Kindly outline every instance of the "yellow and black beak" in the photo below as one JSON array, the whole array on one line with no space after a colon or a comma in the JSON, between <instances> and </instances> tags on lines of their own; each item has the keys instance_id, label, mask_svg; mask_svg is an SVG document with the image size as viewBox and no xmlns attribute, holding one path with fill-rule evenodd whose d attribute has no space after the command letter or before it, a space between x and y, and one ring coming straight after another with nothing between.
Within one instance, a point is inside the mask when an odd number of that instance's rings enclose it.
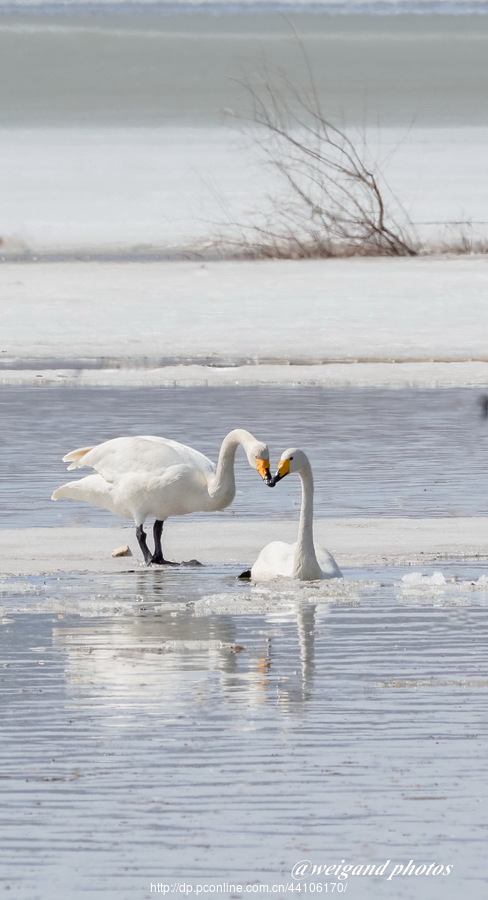
<instances>
[{"instance_id":1,"label":"yellow and black beak","mask_svg":"<svg viewBox=\"0 0 488 900\"><path fill-rule=\"evenodd\" d=\"M271 476L269 459L257 459L256 468L258 472L265 481L269 485L272 480L272 476Z\"/></svg>"},{"instance_id":2,"label":"yellow and black beak","mask_svg":"<svg viewBox=\"0 0 488 900\"><path fill-rule=\"evenodd\" d=\"M270 486L275 486L276 483L289 474L290 470L290 459L284 459L279 462L277 471L275 475L270 482L268 482Z\"/></svg>"}]
</instances>

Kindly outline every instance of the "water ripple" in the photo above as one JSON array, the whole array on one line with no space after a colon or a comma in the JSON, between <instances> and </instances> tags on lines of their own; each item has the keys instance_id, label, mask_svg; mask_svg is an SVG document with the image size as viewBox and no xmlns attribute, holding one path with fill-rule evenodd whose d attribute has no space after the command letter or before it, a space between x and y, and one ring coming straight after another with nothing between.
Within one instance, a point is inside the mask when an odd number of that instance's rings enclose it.
<instances>
[{"instance_id":1,"label":"water ripple","mask_svg":"<svg viewBox=\"0 0 488 900\"><path fill-rule=\"evenodd\" d=\"M487 799L488 605L481 566L445 563L442 582L430 568L414 579L407 569L350 570L337 596L330 585L305 591L290 583L265 590L232 581L224 570L186 571L184 581L174 578L163 597L146 578L147 597L142 596L136 573L121 573L113 579L98 575L11 579L2 583L0 701L3 712L0 775L4 814L0 828L0 840L5 851L1 882L18 898L47 897L57 884L69 883L69 896L134 897L148 892L151 881L167 881L186 873L192 883L225 880L274 884L288 878L292 865L303 856L317 861L438 861L455 866L449 879L416 883L416 896L430 900L455 896L466 879L474 891L483 884L486 825L482 810ZM377 897L382 881L361 881L361 898ZM405 594L404 585L437 587L439 596ZM467 600L463 607L449 606L449 585ZM393 896L409 900L411 887L398 881Z\"/></svg>"}]
</instances>

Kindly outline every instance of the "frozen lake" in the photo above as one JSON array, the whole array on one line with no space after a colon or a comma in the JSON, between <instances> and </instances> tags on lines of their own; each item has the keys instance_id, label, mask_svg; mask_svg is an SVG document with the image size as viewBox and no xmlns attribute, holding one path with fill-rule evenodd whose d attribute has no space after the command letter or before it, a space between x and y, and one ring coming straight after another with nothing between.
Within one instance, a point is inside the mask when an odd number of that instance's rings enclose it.
<instances>
[{"instance_id":1,"label":"frozen lake","mask_svg":"<svg viewBox=\"0 0 488 900\"><path fill-rule=\"evenodd\" d=\"M236 580L236 564L210 564L201 568L145 569L135 557L120 571L7 576L0 580L0 689L3 737L0 747L2 797L0 885L15 900L50 900L54 896L133 900L159 893L218 892L230 900L265 888L281 899L296 893L345 893L362 899L455 900L462 889L478 900L486 891L487 761L488 578L485 559L446 559L440 555L436 565L343 567L344 581L301 584L278 582L259 587ZM118 520L92 507L49 501L52 488L69 478L59 458L69 449L125 433L161 433L185 441L215 458L220 440L231 427L244 425L269 442L273 467L284 448L297 443L309 452L315 470L317 516L446 517L485 515L484 479L488 422L481 415L479 390L396 390L301 388L3 388L0 403L2 420L0 485L4 527L19 529L19 541L29 541L29 525L59 526L110 525ZM299 484L291 478L271 492L239 458L237 498L217 519L231 523L298 518ZM303 859L315 865L382 866L380 876L329 877L321 873L294 881L291 869Z\"/></svg>"},{"instance_id":2,"label":"frozen lake","mask_svg":"<svg viewBox=\"0 0 488 900\"><path fill-rule=\"evenodd\" d=\"M139 388L3 387L0 398L1 433L0 438L0 491L3 527L113 524L119 520L107 512L71 501L50 502L51 493L58 485L73 479L61 459L68 451L124 434L159 434L189 444L216 461L221 440L233 427L244 427L269 444L273 472L282 452L290 446L301 446L310 456L316 480L315 517L360 516L482 516L486 514L485 474L488 445L488 422L481 416L480 391L473 389L418 390L338 389L315 387L259 387L238 388ZM300 491L297 479L289 479L270 491L250 469L242 452L237 455L237 496L232 506L214 517L298 518Z\"/></svg>"},{"instance_id":3,"label":"frozen lake","mask_svg":"<svg viewBox=\"0 0 488 900\"><path fill-rule=\"evenodd\" d=\"M350 896L430 900L458 898L461 889L474 898L484 897L487 787L487 667L488 585L482 577L485 565L443 562L442 575L421 579L408 569L345 569L345 582L257 587L238 582L227 567L127 572L115 575L9 578L0 585L3 737L0 750L3 812L0 837L4 849L0 885L18 900L61 896L128 899L151 896L150 884L193 885L241 884L241 893L226 888L224 897L244 896L261 885L291 885L291 867L305 858L316 864L387 864L383 877L350 877L343 883ZM330 892L339 878L314 875L304 880L309 892ZM413 861L419 875L389 875ZM277 890L276 897L292 896L291 890ZM436 876L422 874L435 863Z\"/></svg>"},{"instance_id":4,"label":"frozen lake","mask_svg":"<svg viewBox=\"0 0 488 900\"><path fill-rule=\"evenodd\" d=\"M0 847L0 892L14 900L137 900L157 894L217 893L230 900L266 889L277 898L336 892L363 900L483 900L486 894L487 774L487 661L486 472L488 421L481 415L480 394L484 390L486 259L467 256L457 260L338 260L336 265L53 263L4 265L1 289L3 378L30 378L30 387L3 386L0 396L0 502L2 510L2 571L27 573L0 575ZM5 14L0 25L0 97L4 97L1 151L1 251L4 258L146 259L212 237L221 220L250 223L273 186L238 129L249 100L237 82L265 61L301 87L310 84L302 52L282 17L155 17L129 9L115 18ZM327 115L359 131L428 246L471 246L486 227L487 17L373 17L295 17ZM236 501L212 519L193 515L196 531L177 545L197 556L206 533L214 535L202 568L148 569L136 558L110 559L117 518L87 505L49 500L53 489L71 478L60 458L71 449L125 434L161 434L192 445L215 460L223 435L240 425L269 443L273 470L283 449L296 444L309 453L316 479L315 514L330 526L333 517L350 517L334 534L346 551L345 580L332 583L275 583L261 588L236 580L236 560L246 559L261 526L295 528L301 499L297 477L268 490L239 455ZM199 379L239 360L261 364L242 368L262 379L265 361L331 363L354 360L345 377L362 381L369 360L387 365L389 379L417 377L390 361L438 366L420 377L466 379L482 388L407 390L307 387L120 387L163 361L200 361ZM293 867L374 865L384 874L292 877ZM81 387L86 377L114 379L118 387ZM31 386L51 379L79 380L79 385ZM132 525L121 532L134 545Z\"/></svg>"}]
</instances>

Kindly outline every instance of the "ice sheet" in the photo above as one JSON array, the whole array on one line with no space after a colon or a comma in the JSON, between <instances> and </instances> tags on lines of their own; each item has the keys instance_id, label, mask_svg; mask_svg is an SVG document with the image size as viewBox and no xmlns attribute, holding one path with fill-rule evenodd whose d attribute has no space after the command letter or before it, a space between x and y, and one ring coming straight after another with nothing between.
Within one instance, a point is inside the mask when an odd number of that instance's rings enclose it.
<instances>
[{"instance_id":1,"label":"ice sheet","mask_svg":"<svg viewBox=\"0 0 488 900\"><path fill-rule=\"evenodd\" d=\"M110 254L181 254L186 247L214 253L219 251L214 242L221 235L235 234L233 224L250 225L272 209L269 197L286 198L285 184L262 159L254 143L235 126L231 128L141 127L2 128L0 148L0 232L3 254L89 254L98 257ZM377 165L395 196L405 208L427 248L462 245L488 233L488 166L486 154L488 127L414 127L411 120L402 127L351 128L350 136L367 160ZM385 190L387 205L392 201Z\"/></svg>"},{"instance_id":2,"label":"ice sheet","mask_svg":"<svg viewBox=\"0 0 488 900\"><path fill-rule=\"evenodd\" d=\"M388 384L486 384L487 376L486 355L488 258L466 256L450 258L326 260L316 261L105 263L10 263L0 270L0 299L3 325L0 346L0 378L7 383L37 383L40 378L61 382L81 378L84 384L259 383Z\"/></svg>"},{"instance_id":3,"label":"ice sheet","mask_svg":"<svg viewBox=\"0 0 488 900\"><path fill-rule=\"evenodd\" d=\"M340 566L381 564L416 565L435 559L485 557L488 545L488 518L453 518L437 519L367 519L363 518L316 520L314 526L316 543L326 546L332 552ZM119 572L136 569L147 570L142 561L132 527L97 528L60 528L0 529L0 575L27 575L60 572ZM170 559L183 560L197 556L204 565L227 566L237 575L254 561L262 547L271 539L292 541L296 539L296 522L239 521L222 523L213 521L211 527L203 523L181 522L173 519L167 529L164 548ZM134 554L132 558L111 558L111 550L123 543L129 543Z\"/></svg>"}]
</instances>

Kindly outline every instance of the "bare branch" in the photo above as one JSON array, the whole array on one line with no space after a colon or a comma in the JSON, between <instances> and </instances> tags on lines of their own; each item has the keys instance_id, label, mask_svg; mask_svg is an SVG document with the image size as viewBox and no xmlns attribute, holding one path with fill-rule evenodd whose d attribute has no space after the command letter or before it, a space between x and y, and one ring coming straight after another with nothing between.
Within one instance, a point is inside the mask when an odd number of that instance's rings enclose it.
<instances>
[{"instance_id":1,"label":"bare branch","mask_svg":"<svg viewBox=\"0 0 488 900\"><path fill-rule=\"evenodd\" d=\"M327 256L347 253L401 255L415 255L417 243L412 224L387 185L377 165L372 165L365 144L360 150L349 134L325 116L321 108L309 60L302 42L293 25L289 24L303 57L309 84L308 91L299 90L282 71L271 72L263 60L260 77L252 79L245 74L239 82L250 100L250 113L246 130L267 163L283 181L289 199L274 200L271 214L264 218L264 225L238 226L242 252L257 255ZM402 217L402 224L393 216L385 199L387 195Z\"/></svg>"}]
</instances>

